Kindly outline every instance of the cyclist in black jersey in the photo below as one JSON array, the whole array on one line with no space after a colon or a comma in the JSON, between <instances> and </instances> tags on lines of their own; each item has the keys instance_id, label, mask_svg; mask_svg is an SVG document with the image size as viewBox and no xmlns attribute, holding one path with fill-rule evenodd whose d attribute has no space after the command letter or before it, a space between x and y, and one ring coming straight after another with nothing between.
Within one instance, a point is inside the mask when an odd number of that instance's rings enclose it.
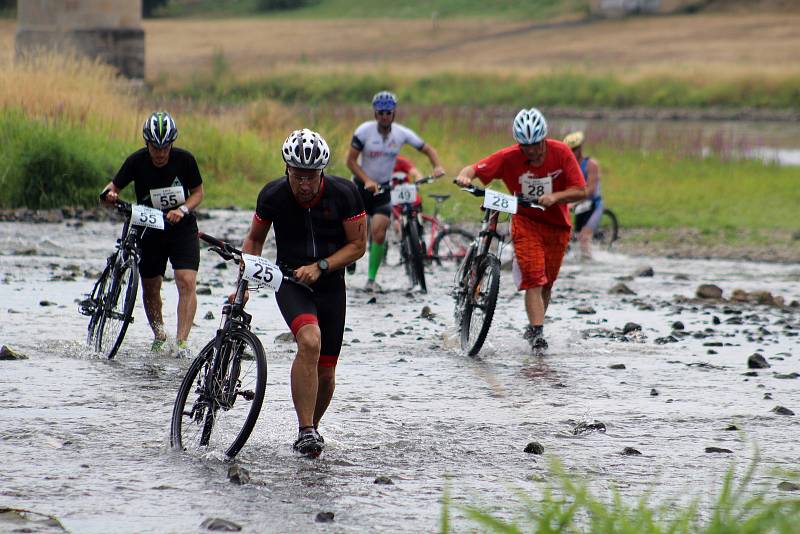
<instances>
[{"instance_id":1,"label":"cyclist in black jersey","mask_svg":"<svg viewBox=\"0 0 800 534\"><path fill-rule=\"evenodd\" d=\"M299 425L299 435L293 446L294 450L308 457L317 457L322 452L324 441L317 431L317 427L331 400L335 386L335 370L342 344L346 307L345 298L344 267L362 257L366 248L366 216L359 192L352 182L339 177L324 174L323 170L329 161L330 153L326 142L318 133L305 129L292 132L283 144L282 152L286 165L286 176L267 184L259 194L255 214L242 247L243 252L260 256L270 227L274 228L277 250L277 262L281 269L311 287L311 291L297 284L283 283L276 294L276 301L285 320L295 337L298 349L291 371L291 390Z\"/></svg>"},{"instance_id":2,"label":"cyclist in black jersey","mask_svg":"<svg viewBox=\"0 0 800 534\"><path fill-rule=\"evenodd\" d=\"M190 357L187 341L196 310L196 278L199 265L199 245L196 220L193 212L202 201L204 194L201 176L194 156L188 151L172 147L179 132L172 117L167 112L154 112L144 123L142 135L147 145L128 157L114 178L104 189L110 191L103 200L112 206L122 189L133 181L137 203L161 209L168 224L164 230L145 231L141 238L141 257L139 266L143 290L143 302L148 320L155 337L150 350L161 351L166 341L162 312L161 286L168 258L173 268L175 281L179 294L177 310L177 357Z\"/></svg>"}]
</instances>

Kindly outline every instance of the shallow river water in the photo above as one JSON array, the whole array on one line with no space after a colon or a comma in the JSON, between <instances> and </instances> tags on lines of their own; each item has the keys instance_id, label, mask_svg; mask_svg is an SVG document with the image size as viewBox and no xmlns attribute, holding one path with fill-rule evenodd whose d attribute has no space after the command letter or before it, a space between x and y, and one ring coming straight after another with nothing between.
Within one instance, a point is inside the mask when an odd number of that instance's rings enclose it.
<instances>
[{"instance_id":1,"label":"shallow river water","mask_svg":"<svg viewBox=\"0 0 800 534\"><path fill-rule=\"evenodd\" d=\"M777 377L800 371L798 360L798 308L692 300L699 283L717 283L728 298L734 289L767 290L790 301L800 298L800 267L774 264L635 258L605 252L588 265L567 257L545 328L550 347L545 357L532 356L520 336L524 320L523 299L513 290L510 272L503 271L500 300L489 340L477 359L458 351L452 324L451 269L430 270L429 294L408 293L401 268L383 268L378 277L385 290L375 298L358 290L365 283L366 259L349 282L347 333L338 369L336 396L320 427L327 451L317 462L294 457L290 450L297 428L287 379L295 345L272 341L287 329L271 296L259 294L248 304L255 330L267 349L269 364L267 398L257 427L235 462L250 471L252 483L240 486L227 480L228 463L217 457L170 450L169 420L175 393L189 362L148 352L151 337L139 298L134 322L115 361L105 361L84 347L86 318L77 313L76 300L91 289L93 279L83 275L99 272L119 230L116 222L69 222L61 224L0 223L0 342L28 355L27 361L0 361L0 507L22 508L53 515L71 532L199 532L204 519L218 517L240 524L244 532L436 532L445 490L452 497L455 531L477 528L460 511L461 504L479 505L509 520L520 515L520 493L536 499L551 476L547 458L557 458L569 474L588 481L597 494L605 497L613 486L632 502L648 491L654 501L686 502L695 496L707 508L732 462L742 472L759 446L761 459L752 491L778 496L779 469L797 468L799 419L770 411L778 405L800 410L798 379ZM235 279L233 269L215 269L220 258L204 250L199 278L212 295L201 295L190 344L196 350L212 337L219 321L204 319L208 310L218 317L221 303ZM239 241L248 227L248 212L216 211L199 226L210 234ZM164 283L166 325L174 334L176 293L173 282ZM624 281L637 295L608 294L611 287L646 264L655 274ZM760 349L772 367L746 377L748 356ZM673 322L682 321L689 335L661 345L654 340L671 335ZM573 433L579 423L603 422L607 431ZM644 329L621 339L618 329L633 321ZM544 445L544 457L522 452L531 440ZM318 512L334 512L332 523L314 522ZM710 446L731 449L732 454L706 454ZM639 449L641 456L622 456L625 446ZM419 317L423 305L432 308L434 319ZM592 306L596 314L578 314L577 306ZM375 484L379 476L389 477L393 484ZM724 430L729 424L737 424L741 432Z\"/></svg>"}]
</instances>

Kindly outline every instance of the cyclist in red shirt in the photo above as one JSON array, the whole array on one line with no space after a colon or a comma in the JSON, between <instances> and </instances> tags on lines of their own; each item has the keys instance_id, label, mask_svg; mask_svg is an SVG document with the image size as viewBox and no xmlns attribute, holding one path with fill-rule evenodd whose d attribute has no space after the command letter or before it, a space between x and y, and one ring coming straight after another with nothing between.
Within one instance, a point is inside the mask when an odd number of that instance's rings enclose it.
<instances>
[{"instance_id":1,"label":"cyclist in red shirt","mask_svg":"<svg viewBox=\"0 0 800 534\"><path fill-rule=\"evenodd\" d=\"M563 142L547 138L547 123L541 112L535 108L520 110L513 122L512 132L517 144L507 147L463 169L455 180L458 185L467 186L477 177L486 185L494 179L501 179L511 193L530 201L536 200L545 210L523 207L513 216L511 232L515 250L514 277L519 290L525 290L525 305L529 323L525 329L524 336L535 350L547 349L547 344L543 332L545 313L549 303L553 284L557 277L570 236L571 226L567 203L583 200L585 196L585 181L572 151Z\"/></svg>"}]
</instances>

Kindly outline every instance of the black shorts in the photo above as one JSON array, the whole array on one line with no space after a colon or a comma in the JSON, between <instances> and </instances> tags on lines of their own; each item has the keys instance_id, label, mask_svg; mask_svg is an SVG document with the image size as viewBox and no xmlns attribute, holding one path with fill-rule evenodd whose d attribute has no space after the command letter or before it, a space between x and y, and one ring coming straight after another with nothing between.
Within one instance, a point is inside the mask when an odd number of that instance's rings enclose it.
<instances>
[{"instance_id":1,"label":"black shorts","mask_svg":"<svg viewBox=\"0 0 800 534\"><path fill-rule=\"evenodd\" d=\"M332 273L329 277L313 285L313 292L299 285L286 281L282 283L276 295L276 300L284 319L294 335L304 326L317 323L321 332L321 346L319 367L335 367L341 350L346 312L346 299L344 278L338 273Z\"/></svg>"},{"instance_id":2,"label":"black shorts","mask_svg":"<svg viewBox=\"0 0 800 534\"><path fill-rule=\"evenodd\" d=\"M602 213L603 206L601 200L593 199L591 204L591 208L586 211L576 215L574 223L574 233L576 234L580 232L587 224L591 227L593 231L597 229L597 224Z\"/></svg>"},{"instance_id":3,"label":"black shorts","mask_svg":"<svg viewBox=\"0 0 800 534\"><path fill-rule=\"evenodd\" d=\"M183 269L198 270L200 254L199 249L198 230L195 216L183 218L177 225L167 225L164 231L149 228L144 231L140 240L141 244L141 256L139 264L141 278L152 278L164 275L168 258L174 270Z\"/></svg>"},{"instance_id":4,"label":"black shorts","mask_svg":"<svg viewBox=\"0 0 800 534\"><path fill-rule=\"evenodd\" d=\"M354 177L353 180L357 187L363 201L367 215L381 214L390 217L392 208L391 203L391 194L387 190L376 195L365 189L363 181L359 177Z\"/></svg>"}]
</instances>

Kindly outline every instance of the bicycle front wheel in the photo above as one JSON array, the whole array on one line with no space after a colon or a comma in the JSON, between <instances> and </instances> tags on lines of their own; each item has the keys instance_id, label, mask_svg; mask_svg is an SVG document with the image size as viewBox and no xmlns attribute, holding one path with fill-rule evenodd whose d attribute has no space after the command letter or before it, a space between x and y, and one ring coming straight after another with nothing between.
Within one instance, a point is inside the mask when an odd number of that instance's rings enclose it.
<instances>
[{"instance_id":1,"label":"bicycle front wheel","mask_svg":"<svg viewBox=\"0 0 800 534\"><path fill-rule=\"evenodd\" d=\"M604 209L599 222L598 226L593 235L594 241L600 246L610 249L615 241L618 239L618 223L616 215L610 209Z\"/></svg>"},{"instance_id":2,"label":"bicycle front wheel","mask_svg":"<svg viewBox=\"0 0 800 534\"><path fill-rule=\"evenodd\" d=\"M96 344L96 350L110 359L114 358L123 340L128 327L132 319L138 288L139 279L138 266L133 258L129 258L120 265L112 270L110 281L106 286L107 290L102 301L102 315L97 327Z\"/></svg>"},{"instance_id":3,"label":"bicycle front wheel","mask_svg":"<svg viewBox=\"0 0 800 534\"><path fill-rule=\"evenodd\" d=\"M171 420L171 445L182 450L220 451L230 458L236 456L248 439L258 419L265 395L267 376L267 364L263 346L254 334L245 330L226 333L221 345L220 353L216 354L214 340L207 344L191 365L178 391ZM219 369L213 368L215 361L219 362Z\"/></svg>"},{"instance_id":4,"label":"bicycle front wheel","mask_svg":"<svg viewBox=\"0 0 800 534\"><path fill-rule=\"evenodd\" d=\"M106 267L95 284L89 298L82 303L83 307L85 303L85 312L90 317L87 334L87 344L93 348L96 346L99 329L99 325L103 316L103 300L110 286L111 272L113 264L107 263Z\"/></svg>"},{"instance_id":5,"label":"bicycle front wheel","mask_svg":"<svg viewBox=\"0 0 800 534\"><path fill-rule=\"evenodd\" d=\"M405 237L407 241L407 248L409 255L410 268L409 273L410 278L413 285L419 284L422 292L427 293L427 289L424 268L424 245L420 239L420 234L418 225L415 220L411 219L406 229L407 231Z\"/></svg>"},{"instance_id":6,"label":"bicycle front wheel","mask_svg":"<svg viewBox=\"0 0 800 534\"><path fill-rule=\"evenodd\" d=\"M433 257L440 265L442 261L449 262L458 262L462 260L468 251L471 244L474 240L475 236L465 230L457 228L450 228L439 233L434 241L432 248Z\"/></svg>"},{"instance_id":7,"label":"bicycle front wheel","mask_svg":"<svg viewBox=\"0 0 800 534\"><path fill-rule=\"evenodd\" d=\"M463 314L461 320L461 347L470 356L475 356L480 350L487 336L493 317L499 290L500 270L500 262L494 255L488 255L480 261L476 270L469 274L469 280L463 306Z\"/></svg>"}]
</instances>

